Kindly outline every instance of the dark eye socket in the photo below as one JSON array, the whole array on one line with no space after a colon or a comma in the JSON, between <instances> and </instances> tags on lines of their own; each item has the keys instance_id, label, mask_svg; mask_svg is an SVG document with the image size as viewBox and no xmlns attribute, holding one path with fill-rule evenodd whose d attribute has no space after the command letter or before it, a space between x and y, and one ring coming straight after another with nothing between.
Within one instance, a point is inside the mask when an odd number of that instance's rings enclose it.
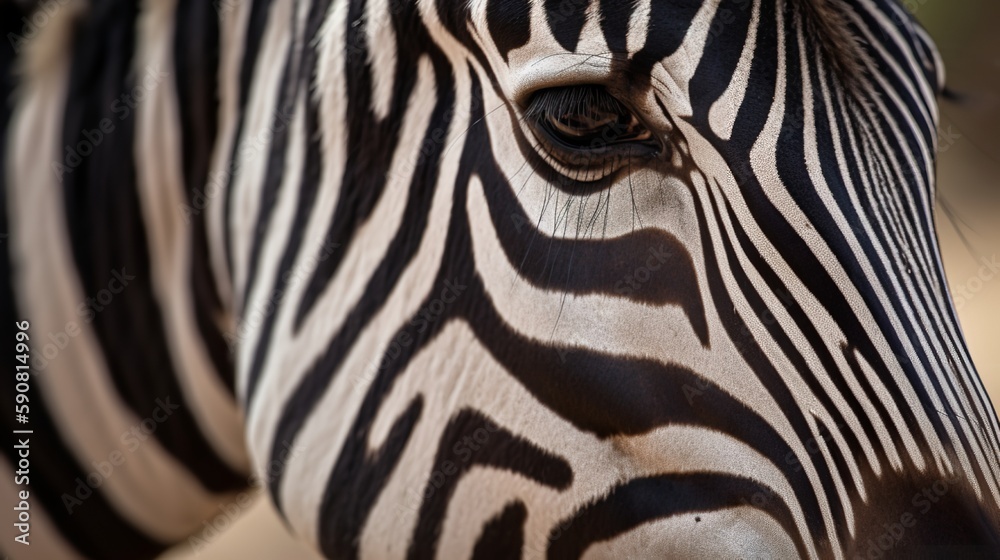
<instances>
[{"instance_id":1,"label":"dark eye socket","mask_svg":"<svg viewBox=\"0 0 1000 560\"><path fill-rule=\"evenodd\" d=\"M655 145L652 134L627 107L600 86L582 86L551 88L537 92L531 100L525 117L537 129L565 148L577 150L604 151L617 145L632 144Z\"/></svg>"}]
</instances>

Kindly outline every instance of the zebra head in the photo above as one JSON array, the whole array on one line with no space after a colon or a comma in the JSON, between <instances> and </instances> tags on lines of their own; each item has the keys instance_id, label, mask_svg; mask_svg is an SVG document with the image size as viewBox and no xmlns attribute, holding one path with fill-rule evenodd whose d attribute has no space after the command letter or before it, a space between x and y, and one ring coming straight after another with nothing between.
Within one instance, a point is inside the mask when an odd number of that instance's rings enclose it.
<instances>
[{"instance_id":1,"label":"zebra head","mask_svg":"<svg viewBox=\"0 0 1000 560\"><path fill-rule=\"evenodd\" d=\"M315 149L343 154L320 171L338 190L328 233L342 246L365 246L381 256L357 273L368 279L337 337L285 403L267 457L277 459L281 444L310 432L306 411L350 404L353 436L334 445L320 476L327 490L318 509L301 498L303 467L293 466L270 485L277 502L332 556L387 553L402 545L378 544L379 535L399 535L411 558L519 546L551 557L726 554L826 557L934 553L928 546L998 545L998 432L995 414L970 360L948 295L932 218L937 107L944 77L933 44L908 13L891 0L547 1L394 2L340 2L302 16L302 45L321 44L299 74L317 76L305 119L324 133ZM299 305L296 325L321 331L323 290L350 255L320 264ZM474 450L463 443L476 432L487 442ZM383 334L359 332L371 320Z\"/></svg>"},{"instance_id":2,"label":"zebra head","mask_svg":"<svg viewBox=\"0 0 1000 560\"><path fill-rule=\"evenodd\" d=\"M944 75L931 40L895 0L192 0L51 2L24 19L12 3L0 4L3 29L40 38L0 50L0 91L11 94L17 77L16 110L0 110L4 134L0 228L11 232L0 249L0 311L8 328L50 334L30 414L51 438L35 437L31 491L39 557L150 557L197 530L257 473L289 526L332 558L731 558L996 557L1000 549L1000 425L965 347L943 274L933 221L937 110ZM0 467L10 476L21 460L10 447ZM13 497L13 475L0 488Z\"/></svg>"}]
</instances>

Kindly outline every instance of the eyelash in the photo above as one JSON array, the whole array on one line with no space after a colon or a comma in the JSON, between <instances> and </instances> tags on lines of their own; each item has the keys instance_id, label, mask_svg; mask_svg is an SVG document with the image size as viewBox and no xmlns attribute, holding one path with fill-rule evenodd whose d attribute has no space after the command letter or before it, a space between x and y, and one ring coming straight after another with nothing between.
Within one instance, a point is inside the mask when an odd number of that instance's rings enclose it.
<instances>
[{"instance_id":1,"label":"eyelash","mask_svg":"<svg viewBox=\"0 0 1000 560\"><path fill-rule=\"evenodd\" d=\"M662 152L662 147L653 134L634 113L602 87L593 85L551 88L536 92L531 99L525 112L525 118L538 140L543 157L561 172L584 181L598 180L611 174L632 158L654 156Z\"/></svg>"}]
</instances>

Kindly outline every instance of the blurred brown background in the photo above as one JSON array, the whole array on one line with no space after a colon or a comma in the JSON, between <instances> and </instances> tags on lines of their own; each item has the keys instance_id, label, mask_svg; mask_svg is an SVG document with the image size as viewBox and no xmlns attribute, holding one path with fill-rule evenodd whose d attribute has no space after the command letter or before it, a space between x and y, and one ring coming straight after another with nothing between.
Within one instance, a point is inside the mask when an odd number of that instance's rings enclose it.
<instances>
[{"instance_id":1,"label":"blurred brown background","mask_svg":"<svg viewBox=\"0 0 1000 560\"><path fill-rule=\"evenodd\" d=\"M1000 274L986 281L975 280L984 259L1000 258L1000 183L1000 85L1000 3L996 0L901 0L903 5L916 14L937 42L947 69L949 87L965 96L960 103L942 101L939 168L939 198L951 208L968 243L964 244L951 220L947 218L940 203L938 209L938 227L948 279L954 293L964 286L966 295L956 302L964 331L975 362L995 404L1000 402L1000 315ZM217 560L235 558L254 560L319 558L313 552L290 537L265 500L258 500L254 506L243 513L233 527L217 537L183 543L164 556L162 560Z\"/></svg>"},{"instance_id":2,"label":"blurred brown background","mask_svg":"<svg viewBox=\"0 0 1000 560\"><path fill-rule=\"evenodd\" d=\"M997 335L1000 324L1000 274L983 282L976 278L984 260L1000 259L1000 223L997 219L1000 208L1000 60L1000 35L996 32L1000 19L1000 3L995 0L906 0L902 3L916 7L916 14L936 41L946 66L948 86L964 98L958 102L941 101L940 151L938 176L939 198L937 221L947 276L954 295L963 329L974 360L996 406L1000 401L1000 342ZM951 208L959 223L949 220L943 207L946 203ZM963 243L959 231L965 236L968 246Z\"/></svg>"}]
</instances>

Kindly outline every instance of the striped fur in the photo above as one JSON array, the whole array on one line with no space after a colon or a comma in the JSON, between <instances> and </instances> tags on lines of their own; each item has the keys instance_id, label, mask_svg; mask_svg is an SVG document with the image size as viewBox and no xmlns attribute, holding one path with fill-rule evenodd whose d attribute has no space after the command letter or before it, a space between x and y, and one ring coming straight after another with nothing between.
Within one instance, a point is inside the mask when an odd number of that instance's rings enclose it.
<instances>
[{"instance_id":1,"label":"striped fur","mask_svg":"<svg viewBox=\"0 0 1000 560\"><path fill-rule=\"evenodd\" d=\"M4 317L28 318L40 343L74 320L80 331L33 379L39 472L32 477L38 535L53 535L42 557L147 557L193 532L256 474L292 529L330 558L416 558L993 557L1000 553L1000 426L965 347L944 278L932 218L937 107L943 72L929 37L891 0L431 0L67 1L17 57L15 106L6 125ZM535 120L596 84L632 113L653 139L569 160ZM115 449L128 457L72 515L61 498ZM134 452L121 437L169 398L180 404ZM125 273L135 277L98 312L85 304ZM73 166L66 149L97 144ZM138 87L144 97L132 106L119 96ZM549 88L568 88L575 96L543 95ZM114 128L92 141L104 118ZM7 27L21 24L11 7Z\"/></svg>"}]
</instances>

